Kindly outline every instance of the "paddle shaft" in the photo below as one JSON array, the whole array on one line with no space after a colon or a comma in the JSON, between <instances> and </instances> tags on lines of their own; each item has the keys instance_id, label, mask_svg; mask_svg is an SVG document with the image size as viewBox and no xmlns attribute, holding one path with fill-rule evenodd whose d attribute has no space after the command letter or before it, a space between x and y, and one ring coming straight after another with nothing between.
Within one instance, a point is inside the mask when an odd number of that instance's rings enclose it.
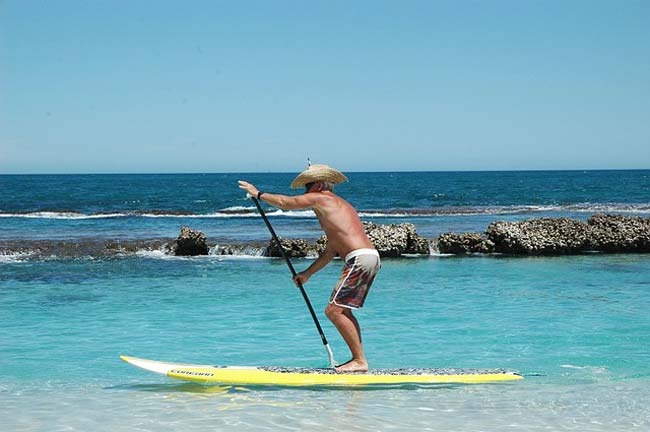
<instances>
[{"instance_id":1,"label":"paddle shaft","mask_svg":"<svg viewBox=\"0 0 650 432\"><path fill-rule=\"evenodd\" d=\"M331 349L317 317L307 294L301 282L296 280L298 287L307 306L320 335L322 342L326 349L331 366L334 367L335 363ZM276 233L269 221L257 198L253 196L251 197L271 234L273 239L278 247L290 270L294 278L298 274L286 253Z\"/></svg>"}]
</instances>

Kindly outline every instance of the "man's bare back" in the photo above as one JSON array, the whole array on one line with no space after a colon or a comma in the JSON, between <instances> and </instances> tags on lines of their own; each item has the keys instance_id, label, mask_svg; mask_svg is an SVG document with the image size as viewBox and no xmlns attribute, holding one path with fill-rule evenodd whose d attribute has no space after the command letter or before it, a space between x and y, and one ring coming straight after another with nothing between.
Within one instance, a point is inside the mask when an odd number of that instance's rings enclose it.
<instances>
[{"instance_id":1,"label":"man's bare back","mask_svg":"<svg viewBox=\"0 0 650 432\"><path fill-rule=\"evenodd\" d=\"M328 245L337 252L340 257L344 257L354 250L365 248L375 248L366 234L363 226L355 209L347 201L330 191L312 192L324 196L312 208L318 217L320 224L328 239Z\"/></svg>"}]
</instances>

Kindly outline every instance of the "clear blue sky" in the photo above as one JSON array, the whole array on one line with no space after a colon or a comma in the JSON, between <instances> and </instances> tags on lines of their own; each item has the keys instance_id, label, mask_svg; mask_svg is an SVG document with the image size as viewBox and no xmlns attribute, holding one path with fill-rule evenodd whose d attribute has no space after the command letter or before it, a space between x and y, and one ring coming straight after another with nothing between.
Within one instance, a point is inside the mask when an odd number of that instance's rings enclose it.
<instances>
[{"instance_id":1,"label":"clear blue sky","mask_svg":"<svg viewBox=\"0 0 650 432\"><path fill-rule=\"evenodd\" d=\"M650 1L294 1L59 1L5 0L0 2L0 173L49 173L301 171L307 156L346 171L650 168Z\"/></svg>"}]
</instances>

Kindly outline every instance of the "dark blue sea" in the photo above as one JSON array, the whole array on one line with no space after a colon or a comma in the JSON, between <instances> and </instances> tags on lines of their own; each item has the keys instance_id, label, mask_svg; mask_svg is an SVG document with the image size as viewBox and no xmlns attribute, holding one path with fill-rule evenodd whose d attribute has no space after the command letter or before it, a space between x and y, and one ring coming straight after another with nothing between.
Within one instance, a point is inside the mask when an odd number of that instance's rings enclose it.
<instances>
[{"instance_id":1,"label":"dark blue sea","mask_svg":"<svg viewBox=\"0 0 650 432\"><path fill-rule=\"evenodd\" d=\"M287 187L295 174L280 173L274 174L236 174L58 175L0 176L0 240L41 239L145 239L177 236L182 224L205 232L212 241L238 241L268 239L265 225L259 223L255 208L237 186L237 180L246 179L262 190L288 194L297 193ZM534 217L567 216L583 219L597 212L650 215L650 170L632 171L541 171L519 172L417 172L347 173L350 180L336 190L356 207L364 219L380 223L413 222L421 235L432 237L447 231L483 231L493 220L514 220ZM283 211L266 208L281 234L290 237L316 238L320 235L314 214L310 211Z\"/></svg>"},{"instance_id":2,"label":"dark blue sea","mask_svg":"<svg viewBox=\"0 0 650 432\"><path fill-rule=\"evenodd\" d=\"M133 368L119 360L119 354L180 363L327 367L327 357L304 302L282 260L244 253L234 256L173 257L153 249L115 255L57 253L99 242L174 239L184 225L206 232L210 244L269 241L269 235L251 203L237 186L237 180L248 180L264 191L289 194L293 174L236 174L78 175L0 175L0 407L0 431L72 430L87 431L319 430L384 431L422 430L487 431L513 430L648 431L650 422L650 254L592 254L558 257L448 256L438 254L385 260L364 307L358 314L370 367L441 367L518 369L526 379L512 383L430 387L318 389L207 386L184 383ZM650 217L650 170L616 171L346 173L351 181L336 189L357 208L363 219L379 223L412 222L421 235L434 237L443 232L484 231L491 221L565 216L580 219L602 212ZM347 361L346 346L322 312L343 264L336 259L305 285L338 361ZM322 234L312 211L284 211L266 207L272 223L281 236L315 239ZM33 250L43 243L60 245L45 254ZM313 259L295 259L299 271Z\"/></svg>"}]
</instances>

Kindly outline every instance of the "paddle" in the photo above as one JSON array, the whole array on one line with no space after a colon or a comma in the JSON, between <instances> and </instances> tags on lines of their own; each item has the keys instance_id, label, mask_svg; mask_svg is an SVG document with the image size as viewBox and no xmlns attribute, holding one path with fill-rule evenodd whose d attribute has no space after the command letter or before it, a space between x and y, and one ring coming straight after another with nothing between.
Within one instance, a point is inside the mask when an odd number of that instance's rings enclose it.
<instances>
[{"instance_id":1,"label":"paddle","mask_svg":"<svg viewBox=\"0 0 650 432\"><path fill-rule=\"evenodd\" d=\"M312 306L307 294L301 282L299 280L297 284L301 292L303 298L309 310L313 320L317 328L329 359L330 365L334 368L336 364L333 355L332 351L325 336L321 326ZM255 204L257 208L272 236L288 266L294 278L297 274L278 237L263 210L257 198L253 196L249 195Z\"/></svg>"}]
</instances>

